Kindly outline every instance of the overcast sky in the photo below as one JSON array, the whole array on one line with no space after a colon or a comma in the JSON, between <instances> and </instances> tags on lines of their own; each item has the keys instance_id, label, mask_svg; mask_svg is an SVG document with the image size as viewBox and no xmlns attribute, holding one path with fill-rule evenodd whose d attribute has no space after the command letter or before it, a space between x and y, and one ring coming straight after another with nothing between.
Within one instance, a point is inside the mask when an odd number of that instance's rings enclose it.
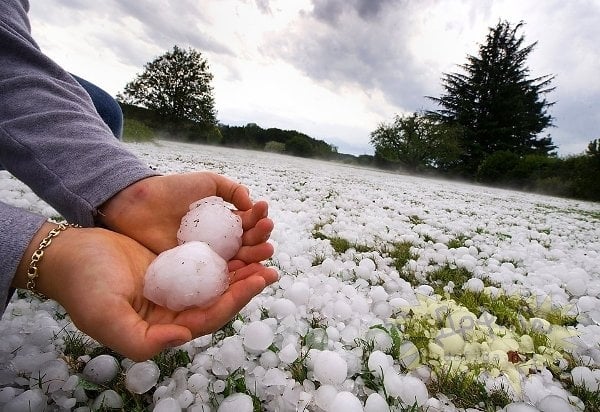
<instances>
[{"instance_id":1,"label":"overcast sky","mask_svg":"<svg viewBox=\"0 0 600 412\"><path fill-rule=\"evenodd\" d=\"M523 20L525 44L539 42L527 62L531 77L555 74L555 90L547 98L557 103L549 110L556 126L545 131L559 147L559 155L582 153L591 139L600 138L600 0L244 0L138 0L30 0L32 31L42 50L68 70L95 83L115 95L143 69L143 65L175 46L196 48L206 57L214 77L213 84L219 121L233 126L253 122L265 128L295 129L337 146L340 152L358 154L373 153L368 136L382 122L390 122L394 115L437 108L426 96L440 96L442 73L457 72L469 54L476 55L491 26L503 19L515 24Z\"/></svg>"}]
</instances>

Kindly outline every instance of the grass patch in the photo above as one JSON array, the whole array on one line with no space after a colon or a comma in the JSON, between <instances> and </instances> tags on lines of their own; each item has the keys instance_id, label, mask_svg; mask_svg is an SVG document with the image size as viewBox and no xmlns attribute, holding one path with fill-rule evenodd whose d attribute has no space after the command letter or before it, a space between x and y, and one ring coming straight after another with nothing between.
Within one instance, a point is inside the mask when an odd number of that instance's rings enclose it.
<instances>
[{"instance_id":1,"label":"grass patch","mask_svg":"<svg viewBox=\"0 0 600 412\"><path fill-rule=\"evenodd\" d=\"M439 368L435 370L435 377L428 386L430 393L435 394L442 393L450 399L457 408L477 408L477 410L495 410L499 407L502 408L511 402L509 395L504 391L495 391L488 394L484 384L477 379L478 370L472 371L466 373L449 367L445 368Z\"/></svg>"},{"instance_id":2,"label":"grass patch","mask_svg":"<svg viewBox=\"0 0 600 412\"><path fill-rule=\"evenodd\" d=\"M469 239L464 235L460 235L455 238L450 240L447 245L449 249L456 249L465 246L465 241Z\"/></svg>"},{"instance_id":3,"label":"grass patch","mask_svg":"<svg viewBox=\"0 0 600 412\"><path fill-rule=\"evenodd\" d=\"M127 142L146 142L151 141L155 138L155 133L152 129L142 122L138 121L139 120L125 118L123 128L123 140Z\"/></svg>"},{"instance_id":4,"label":"grass patch","mask_svg":"<svg viewBox=\"0 0 600 412\"><path fill-rule=\"evenodd\" d=\"M444 294L443 289L449 282L453 282L456 288L461 288L473 275L470 271L462 267L453 267L447 264L446 265L427 274L427 279L435 291L435 292L443 296Z\"/></svg>"}]
</instances>

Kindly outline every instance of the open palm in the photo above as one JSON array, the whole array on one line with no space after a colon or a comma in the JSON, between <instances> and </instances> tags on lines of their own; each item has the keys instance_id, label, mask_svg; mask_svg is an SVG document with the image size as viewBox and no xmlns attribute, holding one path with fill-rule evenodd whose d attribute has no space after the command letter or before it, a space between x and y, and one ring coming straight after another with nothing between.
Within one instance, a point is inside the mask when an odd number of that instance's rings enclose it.
<instances>
[{"instance_id":1,"label":"open palm","mask_svg":"<svg viewBox=\"0 0 600 412\"><path fill-rule=\"evenodd\" d=\"M53 253L49 255L45 266L53 268L44 284L44 292L61 303L70 314L73 321L78 328L103 344L134 360L145 360L167 347L181 344L194 338L218 330L267 285L278 279L276 272L257 263L246 264L240 261L230 261L230 269L234 274L228 289L210 308L192 309L176 312L148 301L143 295L143 279L147 266L157 255L128 237L103 229L78 229L66 231L55 245ZM66 259L73 251L77 249L77 259ZM58 277L52 280L51 273Z\"/></svg>"}]
</instances>

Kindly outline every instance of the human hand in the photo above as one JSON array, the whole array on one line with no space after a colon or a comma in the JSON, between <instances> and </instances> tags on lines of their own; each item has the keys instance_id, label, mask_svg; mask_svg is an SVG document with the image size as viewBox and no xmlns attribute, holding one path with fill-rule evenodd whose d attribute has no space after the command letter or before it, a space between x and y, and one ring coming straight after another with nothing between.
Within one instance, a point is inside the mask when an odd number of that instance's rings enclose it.
<instances>
[{"instance_id":1,"label":"human hand","mask_svg":"<svg viewBox=\"0 0 600 412\"><path fill-rule=\"evenodd\" d=\"M154 252L158 253L177 246L176 234L183 216L188 212L190 204L205 197L216 195L235 206L241 218L244 231L242 238L242 246L234 259L249 263L262 261L273 255L273 247L267 241L273 228L273 222L268 217L268 204L263 201L252 204L247 188L223 176L208 172L195 172L191 173L150 177L139 181L124 189L100 207L99 221L108 228L133 238Z\"/></svg>"},{"instance_id":2,"label":"human hand","mask_svg":"<svg viewBox=\"0 0 600 412\"><path fill-rule=\"evenodd\" d=\"M40 276L37 280L36 289L50 298L57 300L67 311L76 326L94 339L127 357L137 361L148 359L165 348L179 345L192 339L218 330L238 313L252 298L277 279L277 272L258 263L245 264L239 261L229 263L232 274L230 286L211 307L200 309L191 309L179 312L154 304L143 296L143 279L147 267L156 255L132 239L112 231L96 228L69 228L54 239L39 263ZM25 256L31 256L41 239L55 225L46 223L32 242ZM13 286L25 288L28 257L20 265Z\"/></svg>"}]
</instances>

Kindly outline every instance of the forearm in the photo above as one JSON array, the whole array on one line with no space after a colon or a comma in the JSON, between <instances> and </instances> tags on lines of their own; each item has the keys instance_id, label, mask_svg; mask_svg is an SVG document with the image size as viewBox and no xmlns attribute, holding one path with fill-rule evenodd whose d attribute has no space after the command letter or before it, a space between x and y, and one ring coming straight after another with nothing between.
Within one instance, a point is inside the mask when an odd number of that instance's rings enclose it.
<instances>
[{"instance_id":1,"label":"forearm","mask_svg":"<svg viewBox=\"0 0 600 412\"><path fill-rule=\"evenodd\" d=\"M5 204L0 201L0 255L2 263L0 266L0 313L3 312L9 298L11 286L14 286L14 278L20 263L26 256L26 252L32 241L46 220L46 218Z\"/></svg>"},{"instance_id":2,"label":"forearm","mask_svg":"<svg viewBox=\"0 0 600 412\"><path fill-rule=\"evenodd\" d=\"M114 137L97 113L88 95L71 76L40 51L30 35L25 12L20 2L13 0L0 3L0 89L2 100L0 107L0 162L3 166L62 214L67 220L87 226L93 225L99 206L124 188L141 179L155 174L134 155L128 151Z\"/></svg>"}]
</instances>

